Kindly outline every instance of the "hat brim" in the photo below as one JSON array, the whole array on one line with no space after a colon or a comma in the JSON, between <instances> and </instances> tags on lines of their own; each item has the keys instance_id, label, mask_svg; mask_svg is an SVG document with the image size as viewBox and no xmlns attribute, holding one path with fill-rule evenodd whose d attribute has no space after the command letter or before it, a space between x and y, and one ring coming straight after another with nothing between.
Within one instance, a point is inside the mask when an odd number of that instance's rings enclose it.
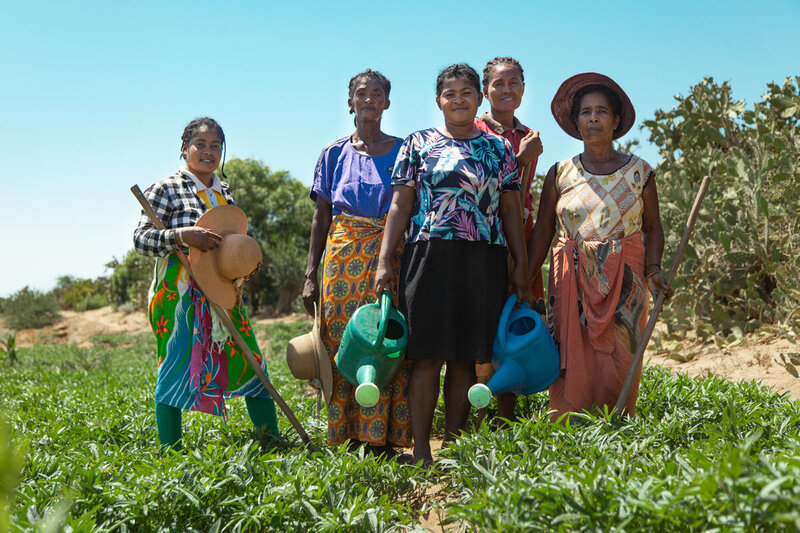
<instances>
[{"instance_id":1,"label":"hat brim","mask_svg":"<svg viewBox=\"0 0 800 533\"><path fill-rule=\"evenodd\" d=\"M190 246L189 258L194 279L206 297L212 302L227 310L233 309L237 301L237 292L233 284L225 280L217 270L215 258L215 250L204 251ZM246 214L238 207L233 205L221 205L211 209L202 215L196 223L194 227L202 227L223 237L232 234L246 234L248 226Z\"/></svg>"},{"instance_id":2,"label":"hat brim","mask_svg":"<svg viewBox=\"0 0 800 533\"><path fill-rule=\"evenodd\" d=\"M635 111L632 103L628 96L620 86L608 76L593 72L585 72L573 76L564 81L557 91L551 103L551 111L558 125L569 135L577 139L583 140L576 126L570 116L575 95L583 88L592 85L601 85L608 88L618 95L622 105L620 120L620 124L612 136L614 140L621 138L632 128L635 122Z\"/></svg>"},{"instance_id":3,"label":"hat brim","mask_svg":"<svg viewBox=\"0 0 800 533\"><path fill-rule=\"evenodd\" d=\"M325 401L328 406L332 398L333 380L332 365L320 333L319 319L320 315L316 302L314 306L315 313L314 324L310 332L291 339L287 345L287 363L293 376L298 379L313 381L318 378ZM309 358L310 354L314 359Z\"/></svg>"}]
</instances>

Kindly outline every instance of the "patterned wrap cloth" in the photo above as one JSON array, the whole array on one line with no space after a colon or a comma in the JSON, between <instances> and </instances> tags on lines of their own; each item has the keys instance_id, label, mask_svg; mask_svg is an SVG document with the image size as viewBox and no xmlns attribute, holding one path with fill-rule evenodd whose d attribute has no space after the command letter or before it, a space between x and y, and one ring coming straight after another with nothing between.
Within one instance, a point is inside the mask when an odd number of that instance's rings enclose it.
<instances>
[{"instance_id":1,"label":"patterned wrap cloth","mask_svg":"<svg viewBox=\"0 0 800 533\"><path fill-rule=\"evenodd\" d=\"M366 218L344 213L333 217L327 240L323 269L322 296L321 336L330 357L333 370L333 393L328 409L329 444L336 445L352 439L378 446L389 444L408 448L412 443L408 402L408 383L410 362L404 362L392 383L381 389L378 405L371 407L361 407L355 400L354 387L341 376L334 362L347 322L359 306L377 301L374 291L374 282L385 219ZM403 246L399 246L393 258L396 277L398 274Z\"/></svg>"},{"instance_id":2,"label":"patterned wrap cloth","mask_svg":"<svg viewBox=\"0 0 800 533\"><path fill-rule=\"evenodd\" d=\"M157 259L154 278L149 293L149 319L156 338L159 370L155 398L156 402L179 408L204 412L227 417L224 400L237 396L271 398L239 348L224 328L203 294L187 273L174 252ZM234 324L266 373L267 369L241 300L228 313ZM208 191L196 198L214 205L228 203L222 194ZM212 201L206 200L210 194L214 196Z\"/></svg>"},{"instance_id":3,"label":"patterned wrap cloth","mask_svg":"<svg viewBox=\"0 0 800 533\"><path fill-rule=\"evenodd\" d=\"M635 156L620 169L610 175L595 175L585 170L578 156L557 164L555 179L559 197L556 208L558 236L552 247L552 259L549 279L548 324L560 351L562 373L550 389L550 408L554 410L553 421L565 413L605 406L614 407L647 320L648 291L644 276L644 248L642 231L643 189L648 179L654 179L654 173L645 161ZM627 402L627 413L634 414L641 371L640 367Z\"/></svg>"}]
</instances>

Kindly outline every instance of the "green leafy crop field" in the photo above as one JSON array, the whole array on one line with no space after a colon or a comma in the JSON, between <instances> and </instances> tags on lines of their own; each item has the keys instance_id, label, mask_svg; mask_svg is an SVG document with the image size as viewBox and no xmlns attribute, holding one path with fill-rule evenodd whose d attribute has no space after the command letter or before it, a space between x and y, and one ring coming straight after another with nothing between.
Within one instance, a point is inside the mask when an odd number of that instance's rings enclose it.
<instances>
[{"instance_id":1,"label":"green leafy crop field","mask_svg":"<svg viewBox=\"0 0 800 533\"><path fill-rule=\"evenodd\" d=\"M544 394L523 399L519 410L525 421L504 430L491 430L487 424L440 453L440 462L431 472L324 445L325 423L314 418L315 401L303 384L293 379L283 363L283 350L288 339L309 329L310 323L258 325L268 337L271 378L323 451L311 452L302 447L286 420L281 418L284 440L275 443L253 432L242 401L231 400L229 421L193 412L184 416L185 453L162 455L156 443L153 403L156 370L151 336L96 336L94 347L44 345L18 350L19 364L0 368L0 416L6 420L14 449L25 449L25 462L8 510L10 531L422 531L421 515L445 516L447 531L797 531L800 527L800 404L753 383L731 383L718 378L693 379L650 368L644 371L637 418L617 423L606 415L587 416L565 427L548 423ZM13 461L0 464L0 506L13 487ZM9 446L0 430L0 459ZM441 432L441 409L434 428ZM0 531L6 526L0 509Z\"/></svg>"}]
</instances>

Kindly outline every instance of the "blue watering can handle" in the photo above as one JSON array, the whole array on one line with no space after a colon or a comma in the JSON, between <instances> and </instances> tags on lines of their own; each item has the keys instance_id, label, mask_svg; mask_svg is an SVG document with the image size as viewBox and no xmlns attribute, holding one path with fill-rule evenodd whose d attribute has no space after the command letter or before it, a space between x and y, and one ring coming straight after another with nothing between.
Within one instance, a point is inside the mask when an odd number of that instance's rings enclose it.
<instances>
[{"instance_id":1,"label":"blue watering can handle","mask_svg":"<svg viewBox=\"0 0 800 533\"><path fill-rule=\"evenodd\" d=\"M376 348L380 347L383 343L385 336L389 318L389 314L391 309L391 294L389 290L384 290L381 296L381 316L378 329L378 335L374 345Z\"/></svg>"}]
</instances>

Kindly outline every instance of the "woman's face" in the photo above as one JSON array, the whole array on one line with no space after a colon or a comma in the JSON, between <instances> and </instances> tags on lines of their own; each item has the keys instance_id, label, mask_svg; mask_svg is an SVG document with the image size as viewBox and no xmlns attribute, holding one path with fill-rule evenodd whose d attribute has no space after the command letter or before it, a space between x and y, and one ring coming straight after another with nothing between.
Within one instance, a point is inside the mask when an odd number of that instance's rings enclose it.
<instances>
[{"instance_id":1,"label":"woman's face","mask_svg":"<svg viewBox=\"0 0 800 533\"><path fill-rule=\"evenodd\" d=\"M353 94L348 100L348 104L351 110L355 113L357 118L360 122L373 121L379 121L384 110L388 109L390 102L386 96L382 85L379 81L372 79L367 79L358 82L354 90Z\"/></svg>"},{"instance_id":2,"label":"woman's face","mask_svg":"<svg viewBox=\"0 0 800 533\"><path fill-rule=\"evenodd\" d=\"M188 170L197 177L206 177L213 173L219 165L221 157L222 147L222 140L216 131L210 131L208 127L203 126L192 138L188 144L183 146L183 155L185 159Z\"/></svg>"},{"instance_id":3,"label":"woman's face","mask_svg":"<svg viewBox=\"0 0 800 533\"><path fill-rule=\"evenodd\" d=\"M614 115L613 110L607 98L603 93L597 92L593 92L587 94L582 97L579 107L577 119L577 128L581 136L584 141L597 141L602 140L611 143L615 129L619 126L620 117Z\"/></svg>"},{"instance_id":4,"label":"woman's face","mask_svg":"<svg viewBox=\"0 0 800 533\"><path fill-rule=\"evenodd\" d=\"M478 108L482 100L482 94L468 80L452 78L444 81L441 94L437 98L437 105L443 111L445 122L456 125L461 125L473 122Z\"/></svg>"},{"instance_id":5,"label":"woman's face","mask_svg":"<svg viewBox=\"0 0 800 533\"><path fill-rule=\"evenodd\" d=\"M494 110L508 112L513 112L520 106L522 97L524 92L524 83L519 68L513 65L501 63L493 68L490 73L487 86L483 94L489 99L491 106Z\"/></svg>"}]
</instances>

